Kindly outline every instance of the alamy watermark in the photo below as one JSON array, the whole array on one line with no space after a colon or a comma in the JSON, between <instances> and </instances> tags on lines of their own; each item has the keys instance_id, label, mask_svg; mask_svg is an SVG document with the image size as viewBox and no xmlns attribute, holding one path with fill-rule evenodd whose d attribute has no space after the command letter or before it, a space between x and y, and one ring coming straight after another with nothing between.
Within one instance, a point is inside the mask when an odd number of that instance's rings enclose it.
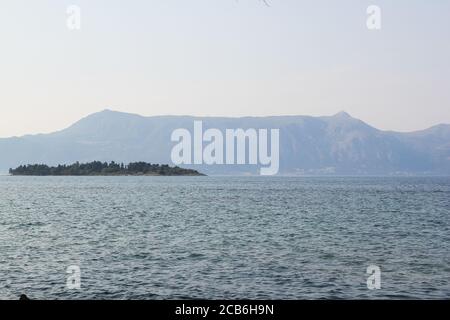
<instances>
[{"instance_id":1,"label":"alamy watermark","mask_svg":"<svg viewBox=\"0 0 450 320\"><path fill-rule=\"evenodd\" d=\"M367 267L367 271L366 271L369 276L367 279L367 288L370 290L376 290L381 289L381 270L379 266L373 265L371 265Z\"/></svg>"},{"instance_id":2,"label":"alamy watermark","mask_svg":"<svg viewBox=\"0 0 450 320\"><path fill-rule=\"evenodd\" d=\"M380 30L381 28L381 8L375 5L371 5L367 8L366 12L368 16L366 21L366 25L369 30Z\"/></svg>"},{"instance_id":3,"label":"alamy watermark","mask_svg":"<svg viewBox=\"0 0 450 320\"><path fill-rule=\"evenodd\" d=\"M72 266L67 267L66 272L68 275L66 281L66 285L67 289L72 290L77 289L78 291L81 287L81 271L80 267L75 265L70 265Z\"/></svg>"},{"instance_id":4,"label":"alamy watermark","mask_svg":"<svg viewBox=\"0 0 450 320\"><path fill-rule=\"evenodd\" d=\"M66 11L67 17L66 24L68 29L72 31L73 30L80 30L81 28L81 9L79 6L75 5L71 5L67 7Z\"/></svg>"},{"instance_id":5,"label":"alamy watermark","mask_svg":"<svg viewBox=\"0 0 450 320\"><path fill-rule=\"evenodd\" d=\"M188 129L180 128L173 131L171 137L171 142L179 142L172 148L171 155L171 160L176 165L189 165L194 164L199 165L203 164L210 165L242 165L246 164L253 165L260 165L260 175L274 175L278 173L279 167L279 129L270 129L270 142L269 140L269 129L226 129L224 133L218 129L210 128L203 132L203 121L194 121L194 125L193 136Z\"/></svg>"}]
</instances>

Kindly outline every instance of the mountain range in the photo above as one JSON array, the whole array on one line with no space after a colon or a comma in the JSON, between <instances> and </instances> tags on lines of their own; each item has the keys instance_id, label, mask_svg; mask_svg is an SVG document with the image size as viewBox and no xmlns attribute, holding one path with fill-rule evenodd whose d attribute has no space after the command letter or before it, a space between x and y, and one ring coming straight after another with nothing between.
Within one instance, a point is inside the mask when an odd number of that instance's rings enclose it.
<instances>
[{"instance_id":1,"label":"mountain range","mask_svg":"<svg viewBox=\"0 0 450 320\"><path fill-rule=\"evenodd\" d=\"M425 130L405 133L379 130L344 112L331 116L318 117L306 116L282 116L230 118L220 117L164 116L143 117L139 115L105 110L85 117L64 130L52 133L0 139L0 172L5 173L11 168L24 164L44 163L48 165L69 164L74 162L111 161L127 163L137 161L171 164L171 151L176 142L171 142L171 133L178 128L186 128L192 130L194 120L201 120L205 129L216 128L223 131L227 129L248 128L262 129L278 128L280 133L280 174L315 175L450 175L450 125L446 124L437 125ZM196 169L207 174L257 174L260 166L244 165L192 165L184 167Z\"/></svg>"}]
</instances>

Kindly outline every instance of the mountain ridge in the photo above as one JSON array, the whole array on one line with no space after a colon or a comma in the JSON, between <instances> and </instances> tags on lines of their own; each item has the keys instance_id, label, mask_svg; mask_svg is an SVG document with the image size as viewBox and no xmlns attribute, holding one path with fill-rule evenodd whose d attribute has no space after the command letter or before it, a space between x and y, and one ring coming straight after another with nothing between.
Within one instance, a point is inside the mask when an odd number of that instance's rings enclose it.
<instances>
[{"instance_id":1,"label":"mountain ridge","mask_svg":"<svg viewBox=\"0 0 450 320\"><path fill-rule=\"evenodd\" d=\"M6 138L0 138L0 172L5 172L10 168L25 164L38 163L48 164L96 161L116 161L125 162L142 161L171 164L170 153L174 143L170 139L171 132L178 128L192 129L194 119L203 121L205 130L209 128L216 128L220 130L243 128L267 129L276 128L280 129L280 174L355 174L359 175L374 174L388 175L423 174L450 174L450 124L439 124L423 130L408 132L385 131L376 128L342 111L334 115L317 117L300 115L253 117L214 117L162 115L149 117L105 109L82 118L66 128L52 133ZM199 166L184 166L210 174L256 174L257 168L245 165L235 166L218 165L214 166L197 165Z\"/></svg>"}]
</instances>

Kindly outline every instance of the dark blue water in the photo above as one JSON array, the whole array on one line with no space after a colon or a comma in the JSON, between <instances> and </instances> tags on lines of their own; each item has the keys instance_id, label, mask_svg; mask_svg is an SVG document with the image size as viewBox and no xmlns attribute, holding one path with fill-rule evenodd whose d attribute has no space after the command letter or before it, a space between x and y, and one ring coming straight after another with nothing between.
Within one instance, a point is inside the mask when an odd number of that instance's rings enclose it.
<instances>
[{"instance_id":1,"label":"dark blue water","mask_svg":"<svg viewBox=\"0 0 450 320\"><path fill-rule=\"evenodd\" d=\"M22 292L35 299L159 299L198 298L301 299L332 298L421 298L430 299L450 297L450 178L296 178L274 177L0 177L0 298L16 299ZM66 288L66 267L77 264L81 270L81 287L78 291ZM381 267L381 290L368 290L366 269L370 264Z\"/></svg>"}]
</instances>

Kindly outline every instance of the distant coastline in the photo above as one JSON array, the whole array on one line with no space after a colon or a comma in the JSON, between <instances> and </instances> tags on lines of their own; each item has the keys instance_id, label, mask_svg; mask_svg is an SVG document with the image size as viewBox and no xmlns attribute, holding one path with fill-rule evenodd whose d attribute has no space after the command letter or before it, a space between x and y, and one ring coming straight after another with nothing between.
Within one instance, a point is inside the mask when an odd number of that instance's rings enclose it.
<instances>
[{"instance_id":1,"label":"distant coastline","mask_svg":"<svg viewBox=\"0 0 450 320\"><path fill-rule=\"evenodd\" d=\"M131 162L151 160L172 165L176 164L171 157L176 141L170 139L175 130L184 128L192 135L195 121L202 121L205 129L217 128L222 133L228 129L259 129L264 128L279 129L279 152L280 158L279 175L321 175L331 176L415 175L446 176L450 175L450 124L434 126L425 130L405 133L379 130L344 112L329 116L317 117L303 116L245 117L236 118L176 116L161 116L145 117L139 115L106 110L85 117L63 130L51 133L10 138L0 138L0 173L7 173L10 168L23 164L43 163L50 165L98 160L102 161ZM220 161L210 165L206 163L198 164L191 159L195 166L187 165L185 160L180 165L213 175L238 175L251 173L257 174L257 169L268 165L220 165ZM246 152L251 150L250 141L245 137ZM222 158L227 156L219 153Z\"/></svg>"},{"instance_id":2,"label":"distant coastline","mask_svg":"<svg viewBox=\"0 0 450 320\"><path fill-rule=\"evenodd\" d=\"M14 169L9 169L9 174L13 176L205 176L196 170L181 168L176 166L172 167L166 164L154 164L143 162L134 162L127 165L121 163L93 161L88 163L81 163L77 162L70 165L49 166L44 164L34 164L22 165Z\"/></svg>"}]
</instances>

